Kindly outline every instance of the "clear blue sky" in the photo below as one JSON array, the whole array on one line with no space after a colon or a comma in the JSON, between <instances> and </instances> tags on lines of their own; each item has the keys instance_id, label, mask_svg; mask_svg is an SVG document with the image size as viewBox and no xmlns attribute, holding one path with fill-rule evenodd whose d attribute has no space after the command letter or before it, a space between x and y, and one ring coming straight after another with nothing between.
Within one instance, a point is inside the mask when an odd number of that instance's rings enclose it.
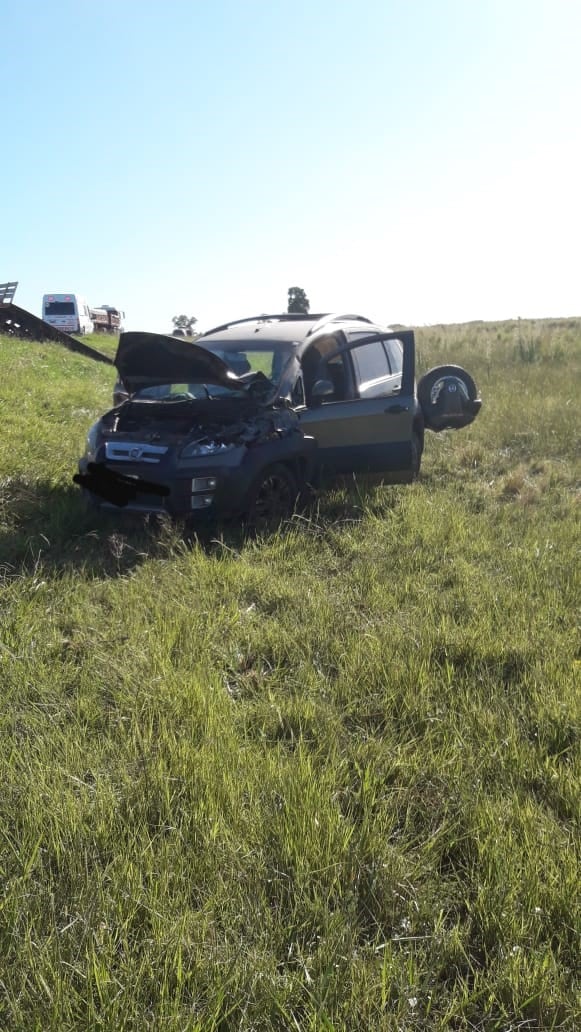
<instances>
[{"instance_id":1,"label":"clear blue sky","mask_svg":"<svg viewBox=\"0 0 581 1032\"><path fill-rule=\"evenodd\" d=\"M358 311L386 322L424 323L581 314L579 254L581 235L581 2L575 0L135 0L0 0L0 81L2 104L0 280L19 279L18 303L38 313L44 291L75 291L94 304L111 303L127 310L127 327L169 331L173 314L197 315L202 330L225 319L285 309L288 286L304 287L315 311Z\"/></svg>"}]
</instances>

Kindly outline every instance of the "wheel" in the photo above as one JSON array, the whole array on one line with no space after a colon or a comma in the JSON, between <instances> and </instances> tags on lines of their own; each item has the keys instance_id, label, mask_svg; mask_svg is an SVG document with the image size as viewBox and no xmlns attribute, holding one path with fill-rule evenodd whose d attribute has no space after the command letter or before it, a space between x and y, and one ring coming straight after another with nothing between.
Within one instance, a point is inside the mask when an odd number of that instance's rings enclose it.
<instances>
[{"instance_id":1,"label":"wheel","mask_svg":"<svg viewBox=\"0 0 581 1032\"><path fill-rule=\"evenodd\" d=\"M432 368L418 383L417 394L426 426L436 432L448 428L461 428L468 425L476 418L481 406L476 385L472 377L460 366L448 365Z\"/></svg>"},{"instance_id":2,"label":"wheel","mask_svg":"<svg viewBox=\"0 0 581 1032\"><path fill-rule=\"evenodd\" d=\"M292 513L297 495L297 484L295 478L290 470L282 464L274 464L263 471L257 479L249 494L246 509L246 523L254 529L260 529L280 522Z\"/></svg>"}]
</instances>

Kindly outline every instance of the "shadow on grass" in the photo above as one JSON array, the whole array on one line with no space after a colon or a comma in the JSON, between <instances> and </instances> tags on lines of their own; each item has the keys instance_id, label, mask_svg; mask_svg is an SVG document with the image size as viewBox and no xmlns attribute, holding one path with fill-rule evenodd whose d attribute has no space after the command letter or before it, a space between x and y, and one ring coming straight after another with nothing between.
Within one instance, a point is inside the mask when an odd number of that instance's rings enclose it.
<instances>
[{"instance_id":1,"label":"shadow on grass","mask_svg":"<svg viewBox=\"0 0 581 1032\"><path fill-rule=\"evenodd\" d=\"M103 512L90 508L78 487L39 481L32 484L14 477L2 486L0 500L0 584L22 575L32 575L41 568L57 574L83 569L87 576L99 578L125 575L146 559L167 556L171 541L175 542L177 529L167 521L115 511Z\"/></svg>"},{"instance_id":2,"label":"shadow on grass","mask_svg":"<svg viewBox=\"0 0 581 1032\"><path fill-rule=\"evenodd\" d=\"M57 575L82 570L87 577L101 578L124 576L146 560L167 558L178 548L202 547L208 554L241 550L249 541L279 533L291 527L309 534L324 535L331 530L359 523L367 512L376 508L370 494L360 485L345 485L323 492L304 510L282 525L257 533L237 522L221 522L193 528L163 516L128 513L123 509L102 511L91 507L77 486L42 481L29 482L22 478L11 478L0 487L0 585L23 575L29 576L42 569Z\"/></svg>"}]
</instances>

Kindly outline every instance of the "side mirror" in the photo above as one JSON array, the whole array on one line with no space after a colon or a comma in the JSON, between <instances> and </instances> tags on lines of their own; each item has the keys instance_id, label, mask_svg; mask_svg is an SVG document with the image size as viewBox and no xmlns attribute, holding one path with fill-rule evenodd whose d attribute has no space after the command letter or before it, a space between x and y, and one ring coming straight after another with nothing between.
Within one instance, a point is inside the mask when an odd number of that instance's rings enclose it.
<instances>
[{"instance_id":1,"label":"side mirror","mask_svg":"<svg viewBox=\"0 0 581 1032\"><path fill-rule=\"evenodd\" d=\"M313 405L321 405L324 398L332 396L335 390L334 385L330 380L322 379L316 381L312 389L311 396Z\"/></svg>"}]
</instances>

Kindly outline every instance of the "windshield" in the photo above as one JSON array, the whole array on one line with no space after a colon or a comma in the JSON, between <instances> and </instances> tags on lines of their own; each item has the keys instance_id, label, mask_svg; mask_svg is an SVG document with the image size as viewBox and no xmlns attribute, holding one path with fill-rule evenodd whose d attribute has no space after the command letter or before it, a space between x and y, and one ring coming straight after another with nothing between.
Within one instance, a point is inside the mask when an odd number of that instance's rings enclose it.
<instances>
[{"instance_id":1,"label":"windshield","mask_svg":"<svg viewBox=\"0 0 581 1032\"><path fill-rule=\"evenodd\" d=\"M75 307L74 302L53 301L45 303L45 315L75 315Z\"/></svg>"},{"instance_id":2,"label":"windshield","mask_svg":"<svg viewBox=\"0 0 581 1032\"><path fill-rule=\"evenodd\" d=\"M234 345L225 344L203 345L205 349L220 358L237 378L252 380L254 374L263 374L271 384L277 384L280 380L282 372L292 352L292 346L282 345L255 346L253 342L251 346L246 347L243 343ZM136 400L177 401L244 396L245 392L236 387L231 388L216 384L195 382L197 383L177 383L158 385L139 389L133 396Z\"/></svg>"},{"instance_id":3,"label":"windshield","mask_svg":"<svg viewBox=\"0 0 581 1032\"><path fill-rule=\"evenodd\" d=\"M286 344L274 344L270 342L258 346L251 341L247 347L243 342L234 344L218 343L205 343L202 338L198 343L224 361L236 376L241 377L249 373L261 373L265 376L275 385L279 382L285 365L293 351L292 345Z\"/></svg>"}]
</instances>

